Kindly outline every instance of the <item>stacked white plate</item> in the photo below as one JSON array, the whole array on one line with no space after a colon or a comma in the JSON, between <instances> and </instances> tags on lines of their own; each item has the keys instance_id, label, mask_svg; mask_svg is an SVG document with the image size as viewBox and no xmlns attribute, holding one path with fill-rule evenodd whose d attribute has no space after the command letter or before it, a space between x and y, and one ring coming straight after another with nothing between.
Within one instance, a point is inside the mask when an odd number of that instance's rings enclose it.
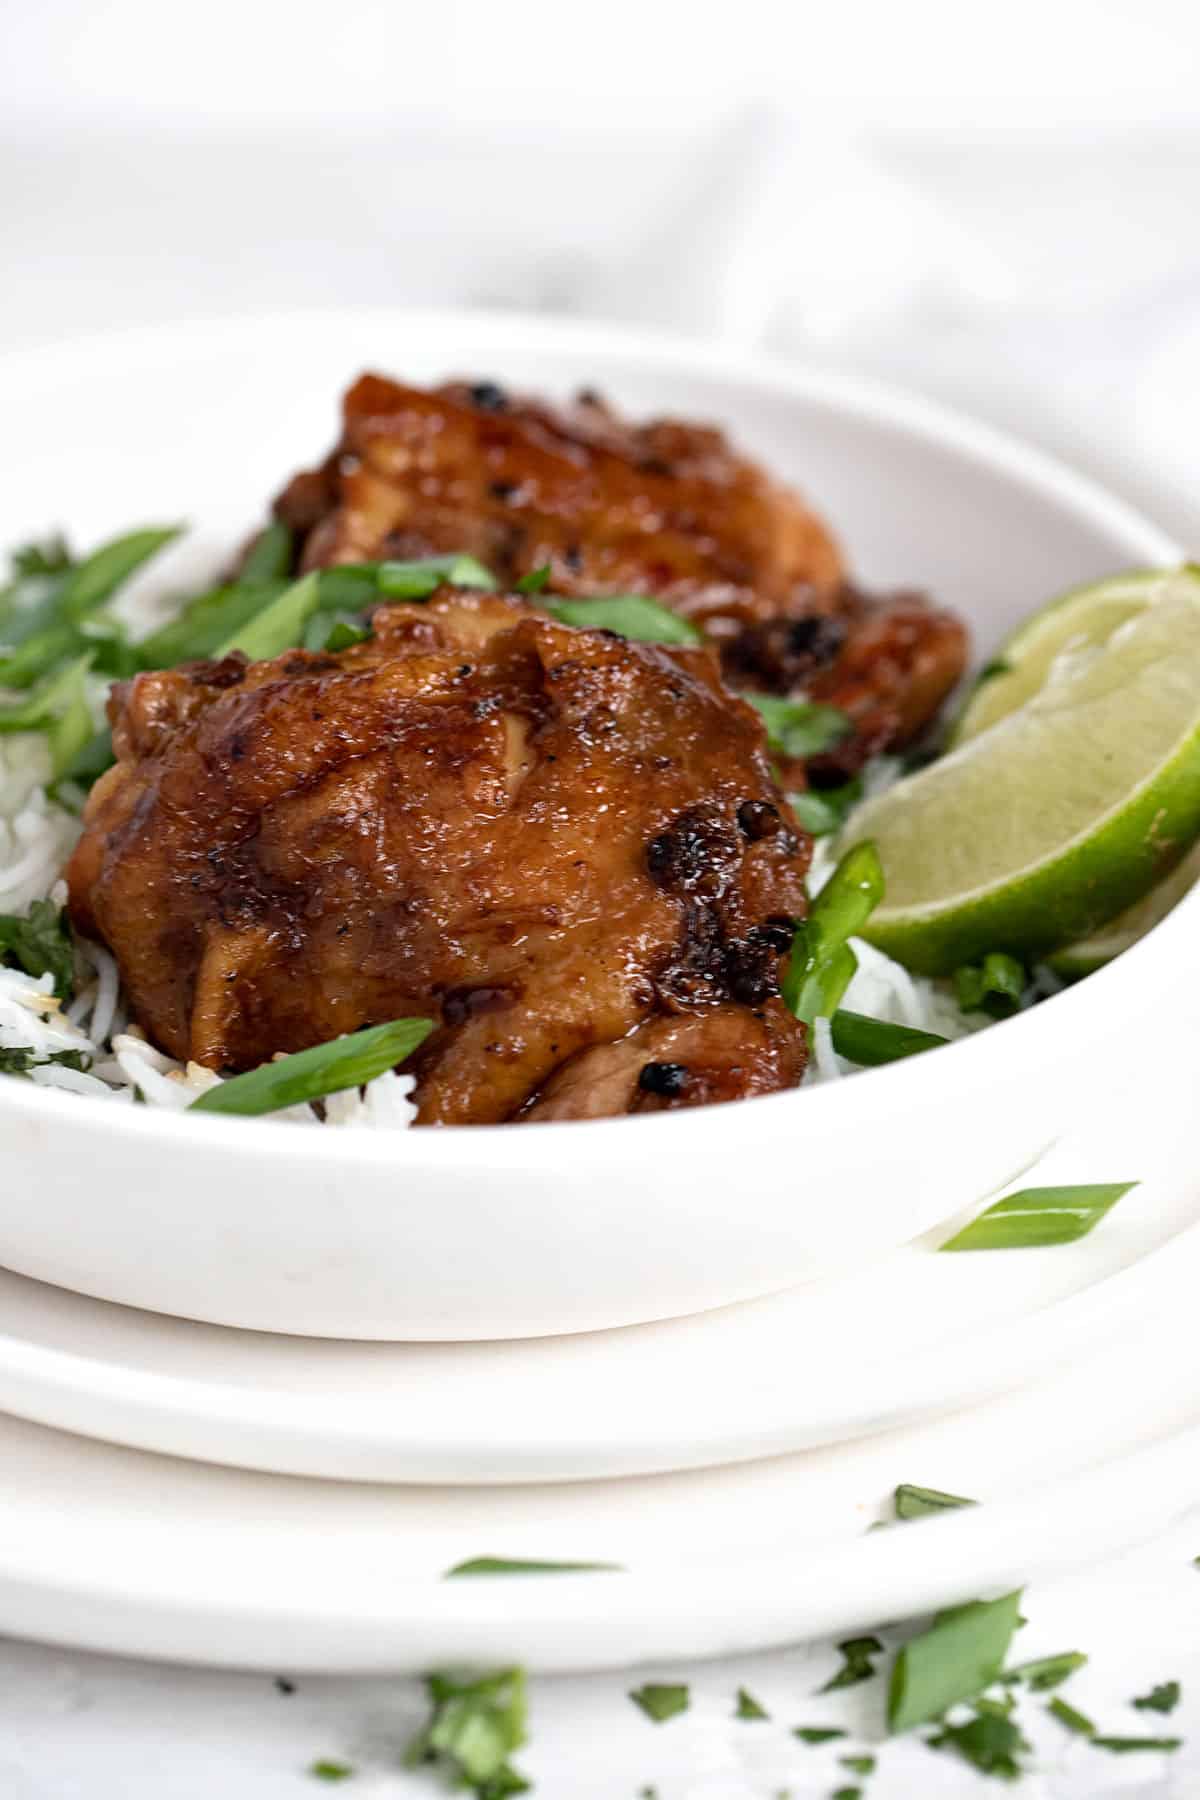
<instances>
[{"instance_id":1,"label":"stacked white plate","mask_svg":"<svg viewBox=\"0 0 1200 1800\"><path fill-rule=\"evenodd\" d=\"M520 1658L535 1667L575 1667L741 1650L901 1615L1096 1555L1160 1524L1188 1505L1187 1471L1200 1448L1200 1351L1191 1317L1200 1265L1200 1187L1187 1155L1186 1082L1177 1075L1130 1099L1126 1116L1062 1142L1024 1182L1140 1180L1098 1231L1069 1249L949 1256L921 1241L866 1269L752 1303L673 1323L567 1338L455 1345L354 1344L238 1332L132 1311L0 1272L0 1608L10 1631L87 1647L226 1664L297 1668L416 1667L445 1659ZM988 1503L911 1531L869 1532L899 1481L942 1487ZM453 1566L479 1556L617 1563L618 1570L549 1577L444 1579Z\"/></svg>"}]
</instances>

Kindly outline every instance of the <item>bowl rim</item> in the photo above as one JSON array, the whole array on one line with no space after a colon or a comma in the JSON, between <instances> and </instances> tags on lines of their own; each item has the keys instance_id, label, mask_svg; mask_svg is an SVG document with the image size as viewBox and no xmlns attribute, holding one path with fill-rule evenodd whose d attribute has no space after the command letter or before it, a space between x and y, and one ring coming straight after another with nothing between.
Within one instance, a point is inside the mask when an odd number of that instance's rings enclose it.
<instances>
[{"instance_id":1,"label":"bowl rim","mask_svg":"<svg viewBox=\"0 0 1200 1800\"><path fill-rule=\"evenodd\" d=\"M1119 1010L1122 995L1140 985L1148 955L1166 956L1200 915L1200 891L1188 895L1142 940L1109 964L1039 1007L922 1056L863 1071L854 1078L794 1089L737 1103L628 1117L539 1123L534 1130L512 1131L507 1124L450 1126L416 1131L290 1131L288 1120L227 1118L149 1107L81 1105L81 1096L13 1080L0 1084L0 1117L87 1128L181 1151L192 1144L281 1161L290 1148L328 1169L385 1166L398 1172L466 1166L499 1173L570 1165L586 1142L588 1156L628 1162L636 1129L641 1154L654 1156L687 1129L690 1152L726 1139L747 1106L753 1107L753 1133L760 1139L792 1130L793 1116L825 1134L860 1125L864 1103L885 1118L918 1104L936 1057L940 1099L955 1085L976 1087L997 1055L1020 1059L1036 1034L1083 1042L1087 1018ZM89 371L100 356L116 356L144 372L188 349L210 351L265 335L277 340L351 325L394 337L450 335L489 340L489 354L583 353L676 373L684 371L755 389L897 432L1024 484L1080 519L1128 541L1130 565L1182 562L1185 551L1141 512L1053 455L948 406L882 381L728 347L712 340L586 320L467 308L337 307L200 318L105 331L16 348L0 356L0 392L70 376L73 366Z\"/></svg>"}]
</instances>

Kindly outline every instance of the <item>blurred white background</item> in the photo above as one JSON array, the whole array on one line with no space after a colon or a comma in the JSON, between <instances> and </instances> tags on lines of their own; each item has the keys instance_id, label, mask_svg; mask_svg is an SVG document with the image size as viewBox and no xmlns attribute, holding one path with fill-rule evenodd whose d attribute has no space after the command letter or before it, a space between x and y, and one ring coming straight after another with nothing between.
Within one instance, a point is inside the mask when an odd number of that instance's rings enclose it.
<instances>
[{"instance_id":1,"label":"blurred white background","mask_svg":"<svg viewBox=\"0 0 1200 1800\"><path fill-rule=\"evenodd\" d=\"M136 0L49 0L4 10L0 62L0 196L6 237L0 337L9 345L115 324L296 306L445 300L593 312L698 330L891 377L962 404L1045 443L1119 486L1189 542L1200 543L1200 12L1194 0L1010 0L1002 8L929 0L684 6L627 0L587 10L541 0L445 0L439 7L359 0L324 6L268 0L210 0L200 9Z\"/></svg>"}]
</instances>

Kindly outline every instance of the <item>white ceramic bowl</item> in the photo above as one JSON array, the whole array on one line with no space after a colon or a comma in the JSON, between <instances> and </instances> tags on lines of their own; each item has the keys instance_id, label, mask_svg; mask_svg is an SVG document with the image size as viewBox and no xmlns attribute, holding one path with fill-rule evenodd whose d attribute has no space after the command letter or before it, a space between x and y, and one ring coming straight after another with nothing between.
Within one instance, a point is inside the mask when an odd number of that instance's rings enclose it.
<instances>
[{"instance_id":1,"label":"white ceramic bowl","mask_svg":"<svg viewBox=\"0 0 1200 1800\"><path fill-rule=\"evenodd\" d=\"M1124 958L1047 1005L945 1050L820 1087L738 1105L594 1123L358 1133L112 1107L8 1081L0 1083L0 1263L55 1284L149 1309L244 1327L358 1338L471 1339L585 1330L683 1314L776 1289L907 1240L1012 1177L1064 1129L1083 1103L1120 1086L1122 1061L1188 966L1200 914L1197 894ZM240 537L287 474L328 447L339 390L367 365L420 380L466 372L555 393L590 383L636 414L662 410L725 422L739 441L807 491L840 531L865 581L923 585L970 618L981 655L1024 613L1060 588L1131 565L1178 560L1179 548L1122 504L1040 455L925 403L842 378L732 357L717 349L542 319L356 312L177 327L43 349L0 365L0 404L11 455L0 503L2 544L60 522L81 542L128 525L190 515L199 554L215 564Z\"/></svg>"}]
</instances>

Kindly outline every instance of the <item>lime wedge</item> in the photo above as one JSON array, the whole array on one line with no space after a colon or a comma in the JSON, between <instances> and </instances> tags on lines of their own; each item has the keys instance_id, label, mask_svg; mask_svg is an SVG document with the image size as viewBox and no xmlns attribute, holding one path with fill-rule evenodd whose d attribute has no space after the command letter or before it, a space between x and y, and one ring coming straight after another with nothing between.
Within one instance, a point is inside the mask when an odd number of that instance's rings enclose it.
<instances>
[{"instance_id":1,"label":"lime wedge","mask_svg":"<svg viewBox=\"0 0 1200 1800\"><path fill-rule=\"evenodd\" d=\"M1200 844L1171 873L1139 901L1087 938L1051 955L1048 959L1051 968L1064 978L1072 979L1092 973L1135 943L1166 916L1200 878Z\"/></svg>"},{"instance_id":2,"label":"lime wedge","mask_svg":"<svg viewBox=\"0 0 1200 1800\"><path fill-rule=\"evenodd\" d=\"M1174 867L1200 834L1200 582L1187 578L1132 614L1098 646L1053 660L1032 698L931 765L858 808L842 833L846 845L873 838L882 861L887 892L862 934L912 969L939 974L993 950L1034 957L1083 939L1143 896Z\"/></svg>"},{"instance_id":3,"label":"lime wedge","mask_svg":"<svg viewBox=\"0 0 1200 1800\"><path fill-rule=\"evenodd\" d=\"M999 648L993 661L983 671L950 733L948 743L952 749L999 721L1033 697L1044 685L1056 661L1065 654L1102 647L1119 627L1145 610L1190 589L1200 598L1200 568L1186 567L1180 570L1134 572L1069 590L1026 619Z\"/></svg>"}]
</instances>

